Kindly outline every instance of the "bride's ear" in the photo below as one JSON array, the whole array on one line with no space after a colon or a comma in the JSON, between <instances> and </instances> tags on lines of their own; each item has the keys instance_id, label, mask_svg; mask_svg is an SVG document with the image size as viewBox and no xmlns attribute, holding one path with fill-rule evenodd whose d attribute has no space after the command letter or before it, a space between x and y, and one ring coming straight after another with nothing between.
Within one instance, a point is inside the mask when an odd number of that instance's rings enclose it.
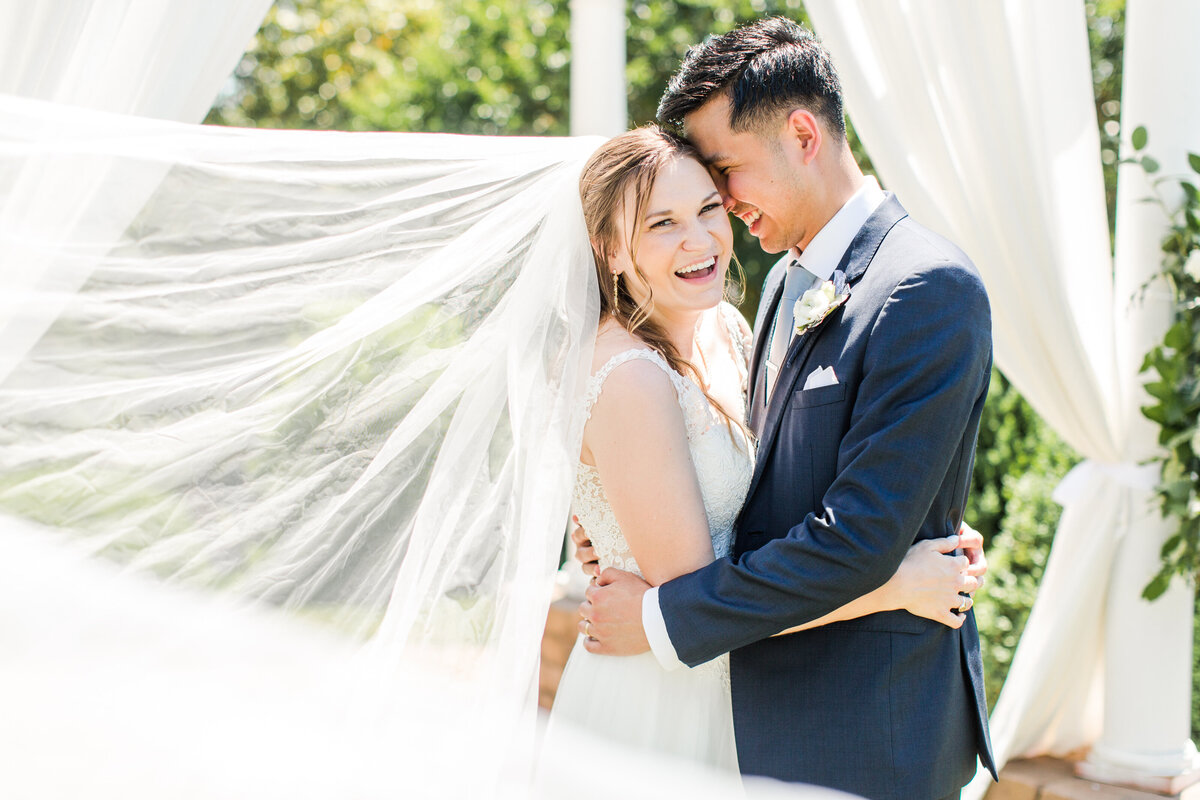
<instances>
[{"instance_id":1,"label":"bride's ear","mask_svg":"<svg viewBox=\"0 0 1200 800\"><path fill-rule=\"evenodd\" d=\"M610 274L622 274L625 270L625 266L619 252L614 253L610 252L602 261L604 267ZM599 249L594 247L593 251L597 253L603 252Z\"/></svg>"}]
</instances>

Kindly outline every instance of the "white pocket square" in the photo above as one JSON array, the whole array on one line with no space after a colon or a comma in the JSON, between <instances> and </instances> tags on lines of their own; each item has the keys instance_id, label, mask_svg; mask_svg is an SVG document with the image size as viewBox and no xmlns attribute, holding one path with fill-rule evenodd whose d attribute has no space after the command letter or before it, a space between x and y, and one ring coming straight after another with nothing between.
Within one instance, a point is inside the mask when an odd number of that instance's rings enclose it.
<instances>
[{"instance_id":1,"label":"white pocket square","mask_svg":"<svg viewBox=\"0 0 1200 800\"><path fill-rule=\"evenodd\" d=\"M802 390L808 390L837 384L838 380L832 366L816 369L807 377Z\"/></svg>"}]
</instances>

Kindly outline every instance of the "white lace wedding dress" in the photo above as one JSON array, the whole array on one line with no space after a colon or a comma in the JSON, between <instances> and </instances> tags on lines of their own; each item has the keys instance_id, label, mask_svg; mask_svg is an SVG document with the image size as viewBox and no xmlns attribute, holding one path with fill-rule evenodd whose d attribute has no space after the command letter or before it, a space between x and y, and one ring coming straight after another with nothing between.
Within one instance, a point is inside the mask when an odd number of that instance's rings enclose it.
<instances>
[{"instance_id":1,"label":"white lace wedding dress","mask_svg":"<svg viewBox=\"0 0 1200 800\"><path fill-rule=\"evenodd\" d=\"M631 657L598 656L587 651L578 638L562 676L547 729L544 757L555 758L556 722L565 721L639 749L677 756L733 772L737 769L729 685L728 655L691 669L663 670L651 652ZM735 520L745 499L753 469L752 450L740 428L732 432L695 383L671 369L658 353L648 349L630 349L611 357L589 380L585 401L589 416L608 376L623 364L639 358L659 365L671 379L685 420L690 453L699 479L715 555L719 558L729 554ZM595 546L601 569L611 566L641 575L635 558L619 528L595 467L580 463L573 493L573 510ZM747 368L746 344L731 305L719 308L733 346L729 349L745 387ZM740 417L745 407L728 410Z\"/></svg>"}]
</instances>

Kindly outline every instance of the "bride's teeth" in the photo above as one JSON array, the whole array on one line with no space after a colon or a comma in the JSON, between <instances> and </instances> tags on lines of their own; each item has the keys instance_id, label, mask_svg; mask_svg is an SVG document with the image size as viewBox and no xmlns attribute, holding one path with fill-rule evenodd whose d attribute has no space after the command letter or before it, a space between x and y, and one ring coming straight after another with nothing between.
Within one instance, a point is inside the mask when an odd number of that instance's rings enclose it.
<instances>
[{"instance_id":1,"label":"bride's teeth","mask_svg":"<svg viewBox=\"0 0 1200 800\"><path fill-rule=\"evenodd\" d=\"M715 265L715 257L686 267L676 271L676 274L682 275L708 268Z\"/></svg>"}]
</instances>

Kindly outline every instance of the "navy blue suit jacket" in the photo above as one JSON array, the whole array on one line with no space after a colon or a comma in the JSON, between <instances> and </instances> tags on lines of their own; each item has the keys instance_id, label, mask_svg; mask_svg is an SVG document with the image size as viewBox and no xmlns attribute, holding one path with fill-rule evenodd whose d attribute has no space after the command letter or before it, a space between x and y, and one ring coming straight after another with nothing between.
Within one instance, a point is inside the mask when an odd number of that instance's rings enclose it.
<instances>
[{"instance_id":1,"label":"navy blue suit jacket","mask_svg":"<svg viewBox=\"0 0 1200 800\"><path fill-rule=\"evenodd\" d=\"M729 651L738 755L742 772L832 787L871 798L926 800L954 793L974 775L977 755L992 769L978 634L972 613L959 631L902 611L881 613L772 639L774 632L816 619L887 582L914 541L956 533L968 494L978 426L990 378L992 358L989 305L983 285L971 261L955 246L913 222L890 194L854 238L832 279L850 298L821 324L793 340L768 405L764 403L763 352L770 325L758 325L749 407L759 443L755 473L737 525L733 556L663 585L658 594L667 629L681 660L692 666ZM765 320L773 317L782 291L782 262L773 271L764 292ZM833 366L839 383L803 391L803 378L819 367Z\"/></svg>"}]
</instances>

